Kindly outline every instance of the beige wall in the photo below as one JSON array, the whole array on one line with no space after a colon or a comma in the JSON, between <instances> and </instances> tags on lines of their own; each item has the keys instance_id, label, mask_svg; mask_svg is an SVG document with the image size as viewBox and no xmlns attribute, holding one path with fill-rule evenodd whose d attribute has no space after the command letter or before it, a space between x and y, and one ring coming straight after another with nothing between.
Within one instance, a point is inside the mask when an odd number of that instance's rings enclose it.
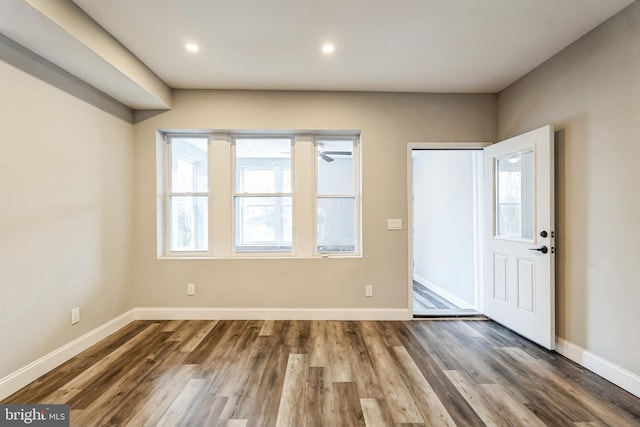
<instances>
[{"instance_id":1,"label":"beige wall","mask_svg":"<svg viewBox=\"0 0 640 427\"><path fill-rule=\"evenodd\" d=\"M640 374L640 329L638 323L640 300L640 244L638 240L640 236L640 169L638 162L640 155L640 4L636 2L624 11L502 92L499 97L499 133L501 139L549 123L553 124L558 132L557 153L557 229L558 233L557 284L557 316L559 336L636 374Z\"/></svg>"},{"instance_id":2,"label":"beige wall","mask_svg":"<svg viewBox=\"0 0 640 427\"><path fill-rule=\"evenodd\" d=\"M134 260L133 276L134 290L133 304L137 306L267 308L407 308L408 253L407 231L386 231L386 218L401 218L407 224L407 174L406 153L408 141L493 141L496 137L497 97L493 95L391 94L300 92L196 91L174 91L173 109L135 125L135 150L136 154ZM157 128L172 129L357 129L362 131L363 227L363 259L210 260L156 260L156 134ZM197 296L186 297L186 282L197 284ZM364 284L374 284L374 298L364 298Z\"/></svg>"},{"instance_id":3,"label":"beige wall","mask_svg":"<svg viewBox=\"0 0 640 427\"><path fill-rule=\"evenodd\" d=\"M132 126L0 61L0 132L2 152L0 156L0 315L0 378L83 335L126 311L129 307L129 238L131 230L133 165ZM81 307L81 323L70 325L70 309Z\"/></svg>"}]
</instances>

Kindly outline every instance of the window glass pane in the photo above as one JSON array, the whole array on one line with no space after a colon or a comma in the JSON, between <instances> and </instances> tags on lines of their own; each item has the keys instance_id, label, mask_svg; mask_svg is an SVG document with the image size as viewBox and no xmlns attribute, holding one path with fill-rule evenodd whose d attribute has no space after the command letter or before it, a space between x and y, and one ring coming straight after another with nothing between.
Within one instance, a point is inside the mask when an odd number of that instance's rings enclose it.
<instances>
[{"instance_id":1,"label":"window glass pane","mask_svg":"<svg viewBox=\"0 0 640 427\"><path fill-rule=\"evenodd\" d=\"M291 139L287 138L239 138L235 140L236 146L236 192L241 193L291 193Z\"/></svg>"},{"instance_id":2,"label":"window glass pane","mask_svg":"<svg viewBox=\"0 0 640 427\"><path fill-rule=\"evenodd\" d=\"M351 197L328 197L326 198L318 198L317 203L317 236L318 244L317 248L318 252L355 252L356 233L355 198Z\"/></svg>"},{"instance_id":3,"label":"window glass pane","mask_svg":"<svg viewBox=\"0 0 640 427\"><path fill-rule=\"evenodd\" d=\"M263 251L290 251L292 247L292 218L291 197L239 197L235 198L236 252Z\"/></svg>"},{"instance_id":4,"label":"window glass pane","mask_svg":"<svg viewBox=\"0 0 640 427\"><path fill-rule=\"evenodd\" d=\"M171 192L187 193L188 192L206 192L208 188L208 166L207 157L208 139L200 137L175 137L171 139L171 156L172 162L171 181Z\"/></svg>"},{"instance_id":5,"label":"window glass pane","mask_svg":"<svg viewBox=\"0 0 640 427\"><path fill-rule=\"evenodd\" d=\"M354 186L353 140L319 140L316 145L317 157L317 194L354 194Z\"/></svg>"},{"instance_id":6,"label":"window glass pane","mask_svg":"<svg viewBox=\"0 0 640 427\"><path fill-rule=\"evenodd\" d=\"M271 193L275 192L276 186L276 170L253 169L248 167L242 169L243 192L252 193Z\"/></svg>"},{"instance_id":7,"label":"window glass pane","mask_svg":"<svg viewBox=\"0 0 640 427\"><path fill-rule=\"evenodd\" d=\"M497 235L501 237L532 239L534 226L534 203L533 151L527 151L499 159L497 163Z\"/></svg>"},{"instance_id":8,"label":"window glass pane","mask_svg":"<svg viewBox=\"0 0 640 427\"><path fill-rule=\"evenodd\" d=\"M207 238L208 232L207 204L208 200L208 196L171 196L169 201L170 205L170 218L171 222L170 241L170 251L206 251L208 248L208 242Z\"/></svg>"}]
</instances>

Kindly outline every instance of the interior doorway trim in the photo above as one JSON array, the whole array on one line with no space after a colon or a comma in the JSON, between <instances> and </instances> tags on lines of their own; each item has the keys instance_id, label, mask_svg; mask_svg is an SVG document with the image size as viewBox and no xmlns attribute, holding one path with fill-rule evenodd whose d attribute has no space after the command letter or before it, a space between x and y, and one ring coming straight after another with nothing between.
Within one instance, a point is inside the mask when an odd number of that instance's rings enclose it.
<instances>
[{"instance_id":1,"label":"interior doorway trim","mask_svg":"<svg viewBox=\"0 0 640 427\"><path fill-rule=\"evenodd\" d=\"M415 150L480 150L492 144L492 142L407 142L407 200L408 224L407 228L408 236L408 275L407 292L408 298L407 302L408 306L408 310L411 320L414 316L413 299L414 254L413 247L413 230L414 226L413 209L413 171L412 152ZM476 303L479 313L484 311L484 305L482 279L482 264L477 265L475 273L478 286L478 293ZM476 252L481 253L481 248L476 248ZM480 192L482 186L480 183Z\"/></svg>"}]
</instances>

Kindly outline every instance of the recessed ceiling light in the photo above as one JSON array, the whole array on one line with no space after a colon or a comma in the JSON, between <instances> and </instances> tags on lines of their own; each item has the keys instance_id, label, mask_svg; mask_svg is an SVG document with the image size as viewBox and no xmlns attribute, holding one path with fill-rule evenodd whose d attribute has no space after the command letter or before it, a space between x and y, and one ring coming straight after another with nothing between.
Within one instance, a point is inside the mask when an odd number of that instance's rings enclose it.
<instances>
[{"instance_id":1,"label":"recessed ceiling light","mask_svg":"<svg viewBox=\"0 0 640 427\"><path fill-rule=\"evenodd\" d=\"M195 44L191 43L186 43L185 45L185 49L190 52L198 52L199 50L199 46Z\"/></svg>"},{"instance_id":2,"label":"recessed ceiling light","mask_svg":"<svg viewBox=\"0 0 640 427\"><path fill-rule=\"evenodd\" d=\"M335 46L332 44L327 43L322 46L322 51L327 54L333 53L335 49Z\"/></svg>"}]
</instances>

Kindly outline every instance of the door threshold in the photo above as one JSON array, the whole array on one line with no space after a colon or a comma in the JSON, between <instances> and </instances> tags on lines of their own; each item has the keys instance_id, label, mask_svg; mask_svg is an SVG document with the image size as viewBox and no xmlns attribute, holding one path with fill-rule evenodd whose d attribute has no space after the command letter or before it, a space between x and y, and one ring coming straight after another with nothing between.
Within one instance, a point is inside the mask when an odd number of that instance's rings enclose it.
<instances>
[{"instance_id":1,"label":"door threshold","mask_svg":"<svg viewBox=\"0 0 640 427\"><path fill-rule=\"evenodd\" d=\"M484 315L450 315L446 316L430 315L415 315L412 320L428 320L432 321L436 320L440 321L453 320L459 320L480 321L486 321L491 320Z\"/></svg>"},{"instance_id":2,"label":"door threshold","mask_svg":"<svg viewBox=\"0 0 640 427\"><path fill-rule=\"evenodd\" d=\"M484 314L473 310L466 310L444 309L439 309L437 310L428 310L414 311L413 318L485 318Z\"/></svg>"}]
</instances>

